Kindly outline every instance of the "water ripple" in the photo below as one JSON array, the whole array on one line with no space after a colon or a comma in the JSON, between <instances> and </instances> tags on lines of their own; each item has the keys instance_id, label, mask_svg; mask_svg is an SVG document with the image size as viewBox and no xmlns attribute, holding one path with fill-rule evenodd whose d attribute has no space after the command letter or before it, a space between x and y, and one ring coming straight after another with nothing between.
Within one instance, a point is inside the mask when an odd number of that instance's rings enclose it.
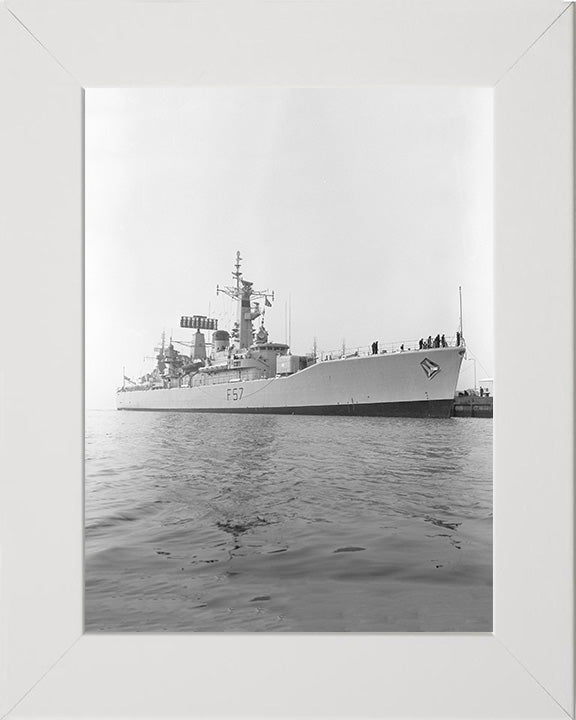
<instances>
[{"instance_id":1,"label":"water ripple","mask_svg":"<svg viewBox=\"0 0 576 720\"><path fill-rule=\"evenodd\" d=\"M86 417L86 626L88 630L195 631L466 631L491 629L492 538L492 422L472 419L433 420L158 413L91 412Z\"/></svg>"}]
</instances>

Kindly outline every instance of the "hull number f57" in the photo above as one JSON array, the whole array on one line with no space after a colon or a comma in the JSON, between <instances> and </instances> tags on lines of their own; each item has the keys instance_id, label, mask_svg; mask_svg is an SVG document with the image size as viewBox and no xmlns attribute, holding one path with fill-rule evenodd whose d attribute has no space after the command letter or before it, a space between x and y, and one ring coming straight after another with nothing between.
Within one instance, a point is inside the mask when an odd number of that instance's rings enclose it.
<instances>
[{"instance_id":1,"label":"hull number f57","mask_svg":"<svg viewBox=\"0 0 576 720\"><path fill-rule=\"evenodd\" d=\"M243 395L244 387L239 387L235 388L227 388L227 401L234 401L241 400Z\"/></svg>"}]
</instances>

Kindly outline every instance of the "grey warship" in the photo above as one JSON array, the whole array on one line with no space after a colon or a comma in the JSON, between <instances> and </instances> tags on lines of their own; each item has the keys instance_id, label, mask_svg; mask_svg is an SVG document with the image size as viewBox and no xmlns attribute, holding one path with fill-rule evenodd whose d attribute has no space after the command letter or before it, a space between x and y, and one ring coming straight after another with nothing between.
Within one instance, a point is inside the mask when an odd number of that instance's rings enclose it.
<instances>
[{"instance_id":1,"label":"grey warship","mask_svg":"<svg viewBox=\"0 0 576 720\"><path fill-rule=\"evenodd\" d=\"M458 332L455 338L434 342L406 343L376 352L374 348L342 355L293 354L288 344L270 341L264 322L267 309L272 307L274 293L268 290L255 290L252 283L245 279L241 270L241 257L238 251L233 273L234 285L217 287L217 294L225 294L237 302L237 321L230 330L218 328L217 319L201 315L181 316L180 327L194 330L189 353L181 352L163 338L157 352L155 369L137 380L124 376L123 383L116 393L116 409L128 411L151 411L261 413L358 416L449 417L465 349L463 337ZM260 318L259 327L254 330L254 321Z\"/></svg>"}]
</instances>

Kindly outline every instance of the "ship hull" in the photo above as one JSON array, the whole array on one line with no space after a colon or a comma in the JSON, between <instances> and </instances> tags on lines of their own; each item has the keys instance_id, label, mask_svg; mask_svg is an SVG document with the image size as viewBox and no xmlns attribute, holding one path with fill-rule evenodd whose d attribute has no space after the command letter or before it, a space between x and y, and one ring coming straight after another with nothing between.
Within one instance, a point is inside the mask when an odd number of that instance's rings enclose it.
<instances>
[{"instance_id":1,"label":"ship hull","mask_svg":"<svg viewBox=\"0 0 576 720\"><path fill-rule=\"evenodd\" d=\"M432 350L412 351L321 362L290 376L248 381L238 381L187 388L123 391L117 392L117 408L121 410L142 411L199 412L313 415L421 417L449 417L454 396L464 348L441 348Z\"/></svg>"}]
</instances>

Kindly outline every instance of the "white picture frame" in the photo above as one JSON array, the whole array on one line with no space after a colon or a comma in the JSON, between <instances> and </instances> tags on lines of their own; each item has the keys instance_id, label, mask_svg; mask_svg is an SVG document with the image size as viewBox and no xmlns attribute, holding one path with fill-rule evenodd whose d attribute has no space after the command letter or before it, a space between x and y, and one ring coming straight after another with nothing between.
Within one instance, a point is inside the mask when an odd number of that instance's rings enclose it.
<instances>
[{"instance_id":1,"label":"white picture frame","mask_svg":"<svg viewBox=\"0 0 576 720\"><path fill-rule=\"evenodd\" d=\"M0 583L0 715L12 717L298 716L534 718L574 718L574 21L574 5L557 0L314 0L81 0L6 0L0 7L0 149L1 306L3 322L0 385L1 528ZM487 86L494 88L496 377L495 396L494 633L478 634L248 635L83 635L83 96L87 87L222 85L352 86L390 83Z\"/></svg>"}]
</instances>

